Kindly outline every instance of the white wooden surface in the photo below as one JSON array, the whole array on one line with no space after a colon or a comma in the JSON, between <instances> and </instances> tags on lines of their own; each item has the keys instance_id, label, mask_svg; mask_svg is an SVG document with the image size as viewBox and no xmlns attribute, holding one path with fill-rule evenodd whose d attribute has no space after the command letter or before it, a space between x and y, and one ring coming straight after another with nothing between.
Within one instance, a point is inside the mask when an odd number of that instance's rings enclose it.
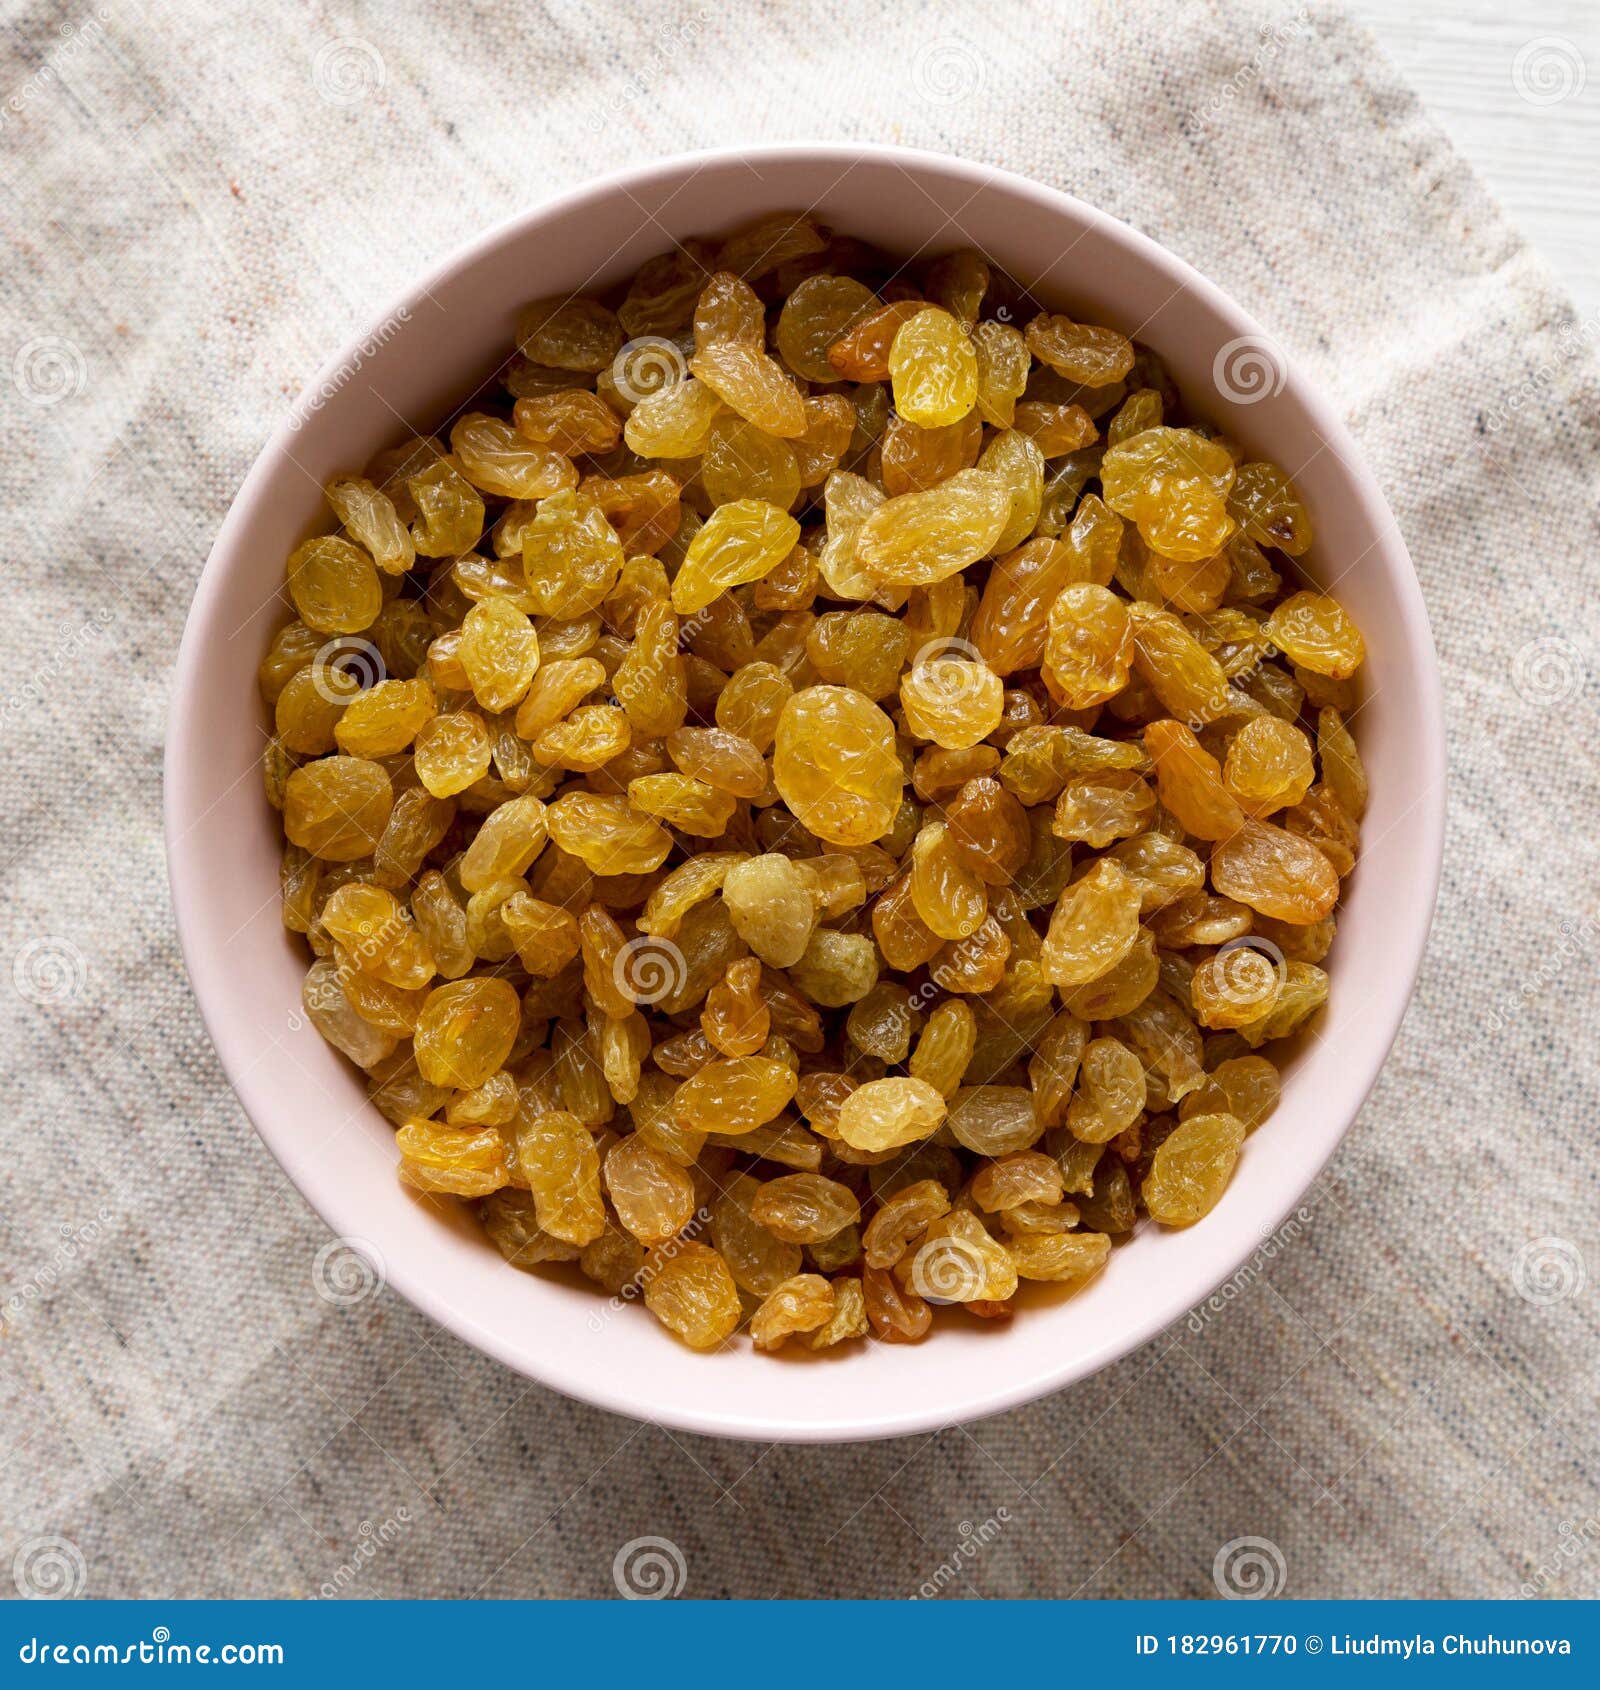
<instances>
[{"instance_id":1,"label":"white wooden surface","mask_svg":"<svg viewBox=\"0 0 1600 1690\"><path fill-rule=\"evenodd\" d=\"M1586 319L1600 313L1600 0L1347 0L1514 222L1549 261Z\"/></svg>"}]
</instances>

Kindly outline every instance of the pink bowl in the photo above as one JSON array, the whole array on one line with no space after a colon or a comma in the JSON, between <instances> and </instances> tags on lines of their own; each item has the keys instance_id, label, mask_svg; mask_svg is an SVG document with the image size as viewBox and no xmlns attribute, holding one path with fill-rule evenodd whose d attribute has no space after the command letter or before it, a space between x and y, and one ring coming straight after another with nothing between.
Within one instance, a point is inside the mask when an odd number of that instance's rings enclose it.
<instances>
[{"instance_id":1,"label":"pink bowl","mask_svg":"<svg viewBox=\"0 0 1600 1690\"><path fill-rule=\"evenodd\" d=\"M439 267L324 369L262 452L223 525L200 581L181 647L167 748L166 831L176 918L195 993L230 1080L268 1147L329 1226L379 1266L395 1289L453 1333L527 1376L610 1410L702 1433L767 1440L828 1441L905 1434L1003 1411L1083 1378L1145 1342L1238 1270L1299 1202L1355 1117L1399 1028L1425 945L1442 857L1445 759L1440 682L1421 594L1396 524L1344 425L1248 315L1181 260L1085 203L1014 175L932 154L863 146L790 146L684 156L591 183L490 231ZM358 1075L302 1018L303 948L278 920L278 830L257 776L267 721L254 686L257 663L286 610L281 589L285 555L325 521L319 485L396 441L404 421L429 429L498 365L526 299L617 281L675 238L717 232L768 210L803 206L834 226L906 253L976 245L1053 306L1136 335L1163 355L1190 403L1235 437L1294 471L1318 525L1308 573L1337 592L1369 637L1369 694L1357 727L1374 794L1333 957L1332 1003L1289 1067L1279 1114L1251 1139L1220 1207L1189 1231L1142 1230L1083 1292L1026 1310L1008 1326L950 1325L916 1348L864 1344L807 1360L757 1357L744 1344L710 1357L689 1352L639 1307L608 1302L599 1290L511 1269L461 1214L410 1195L396 1180L393 1130L366 1101Z\"/></svg>"}]
</instances>

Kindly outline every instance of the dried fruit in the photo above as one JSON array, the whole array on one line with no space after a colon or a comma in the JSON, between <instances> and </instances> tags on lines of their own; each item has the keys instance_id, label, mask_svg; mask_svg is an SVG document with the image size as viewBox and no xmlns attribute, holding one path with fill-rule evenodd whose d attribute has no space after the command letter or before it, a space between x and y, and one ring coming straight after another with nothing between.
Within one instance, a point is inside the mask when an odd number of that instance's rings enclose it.
<instances>
[{"instance_id":1,"label":"dried fruit","mask_svg":"<svg viewBox=\"0 0 1600 1690\"><path fill-rule=\"evenodd\" d=\"M957 661L936 651L930 658L920 656L900 684L900 699L909 730L919 738L930 740L947 749L962 750L975 746L998 727L1003 710L1004 688L1001 679L980 661Z\"/></svg>"},{"instance_id":2,"label":"dried fruit","mask_svg":"<svg viewBox=\"0 0 1600 1690\"><path fill-rule=\"evenodd\" d=\"M1070 583L1061 589L1049 612L1042 669L1054 695L1066 709L1086 710L1112 697L1126 686L1133 655L1132 626L1122 601L1105 588L1090 582Z\"/></svg>"},{"instance_id":3,"label":"dried fruit","mask_svg":"<svg viewBox=\"0 0 1600 1690\"><path fill-rule=\"evenodd\" d=\"M287 570L289 592L301 621L307 627L328 634L352 634L364 630L375 620L382 606L383 590L371 555L351 542L334 536L323 536L306 541L290 558Z\"/></svg>"},{"instance_id":4,"label":"dried fruit","mask_svg":"<svg viewBox=\"0 0 1600 1690\"><path fill-rule=\"evenodd\" d=\"M493 1127L460 1130L435 1121L411 1120L402 1125L396 1135L396 1146L400 1153L399 1176L403 1182L425 1192L467 1197L485 1197L507 1183L508 1172L504 1158L505 1142Z\"/></svg>"},{"instance_id":5,"label":"dried fruit","mask_svg":"<svg viewBox=\"0 0 1600 1690\"><path fill-rule=\"evenodd\" d=\"M1298 804L1313 784L1315 770L1311 742L1296 726L1268 715L1246 721L1230 741L1223 771L1223 781L1240 806L1252 816L1262 817L1280 809Z\"/></svg>"},{"instance_id":6,"label":"dried fruit","mask_svg":"<svg viewBox=\"0 0 1600 1690\"><path fill-rule=\"evenodd\" d=\"M415 547L390 498L366 480L358 477L342 477L328 484L324 492L330 507L350 537L369 552L380 570L392 575L401 575L415 563Z\"/></svg>"},{"instance_id":7,"label":"dried fruit","mask_svg":"<svg viewBox=\"0 0 1600 1690\"><path fill-rule=\"evenodd\" d=\"M1011 493L1005 479L981 469L961 470L927 492L909 493L877 505L854 536L854 560L859 569L878 587L928 585L949 578L997 548L1011 514Z\"/></svg>"},{"instance_id":8,"label":"dried fruit","mask_svg":"<svg viewBox=\"0 0 1600 1690\"><path fill-rule=\"evenodd\" d=\"M593 873L608 876L650 873L661 865L671 848L671 837L659 825L633 807L626 797L570 790L549 806L546 815L550 837L566 852L581 859Z\"/></svg>"},{"instance_id":9,"label":"dried fruit","mask_svg":"<svg viewBox=\"0 0 1600 1690\"><path fill-rule=\"evenodd\" d=\"M889 361L894 342L903 324L927 309L927 302L918 298L896 300L862 317L829 346L827 358L836 376L857 382L884 381L891 375Z\"/></svg>"},{"instance_id":10,"label":"dried fruit","mask_svg":"<svg viewBox=\"0 0 1600 1690\"><path fill-rule=\"evenodd\" d=\"M930 1224L911 1261L909 1275L910 1288L922 1298L941 1303L1003 1302L1017 1291L1018 1273L1009 1251L968 1211L956 1209Z\"/></svg>"},{"instance_id":11,"label":"dried fruit","mask_svg":"<svg viewBox=\"0 0 1600 1690\"><path fill-rule=\"evenodd\" d=\"M949 1129L958 1142L981 1157L1002 1157L1029 1148L1044 1131L1030 1087L1022 1086L988 1084L961 1087L949 1105Z\"/></svg>"},{"instance_id":12,"label":"dried fruit","mask_svg":"<svg viewBox=\"0 0 1600 1690\"><path fill-rule=\"evenodd\" d=\"M832 1284L820 1274L800 1274L788 1278L769 1293L751 1318L750 1329L753 1342L758 1350L775 1351L792 1335L814 1331L828 1323L835 1311L835 1294Z\"/></svg>"},{"instance_id":13,"label":"dried fruit","mask_svg":"<svg viewBox=\"0 0 1600 1690\"><path fill-rule=\"evenodd\" d=\"M699 1351L714 1348L732 1335L743 1317L737 1287L725 1262L713 1248L696 1242L672 1241L649 1250L642 1273L645 1303L650 1312L689 1346Z\"/></svg>"},{"instance_id":14,"label":"dried fruit","mask_svg":"<svg viewBox=\"0 0 1600 1690\"><path fill-rule=\"evenodd\" d=\"M960 321L945 311L931 307L912 316L895 334L888 360L896 411L909 422L926 429L957 423L976 405L978 382L977 356Z\"/></svg>"},{"instance_id":15,"label":"dried fruit","mask_svg":"<svg viewBox=\"0 0 1600 1690\"><path fill-rule=\"evenodd\" d=\"M799 525L786 512L761 499L743 498L719 506L690 541L672 589L672 607L683 617L703 610L728 589L762 578L787 557L799 539Z\"/></svg>"},{"instance_id":16,"label":"dried fruit","mask_svg":"<svg viewBox=\"0 0 1600 1690\"><path fill-rule=\"evenodd\" d=\"M415 1030L415 1054L422 1077L435 1084L471 1089L483 1084L509 1058L520 1024L520 1005L514 989L500 978L486 977L450 982L430 992Z\"/></svg>"},{"instance_id":17,"label":"dried fruit","mask_svg":"<svg viewBox=\"0 0 1600 1690\"><path fill-rule=\"evenodd\" d=\"M967 863L942 822L930 822L922 828L912 846L910 884L913 907L931 931L946 940L965 940L982 926L988 912L988 900L983 881Z\"/></svg>"},{"instance_id":18,"label":"dried fruit","mask_svg":"<svg viewBox=\"0 0 1600 1690\"><path fill-rule=\"evenodd\" d=\"M518 314L516 339L520 349L533 363L557 369L595 373L607 368L621 348L624 335L612 312L596 302L577 295L532 302Z\"/></svg>"},{"instance_id":19,"label":"dried fruit","mask_svg":"<svg viewBox=\"0 0 1600 1690\"><path fill-rule=\"evenodd\" d=\"M814 1244L831 1237L860 1219L860 1204L848 1186L814 1173L794 1173L765 1182L754 1196L751 1207L752 1218L779 1239L793 1243Z\"/></svg>"},{"instance_id":20,"label":"dried fruit","mask_svg":"<svg viewBox=\"0 0 1600 1690\"><path fill-rule=\"evenodd\" d=\"M621 1225L640 1242L646 1245L661 1243L682 1231L693 1217L696 1202L694 1182L688 1174L636 1133L615 1143L604 1158L604 1185Z\"/></svg>"},{"instance_id":21,"label":"dried fruit","mask_svg":"<svg viewBox=\"0 0 1600 1690\"><path fill-rule=\"evenodd\" d=\"M999 428L1012 427L1017 401L1026 389L1031 357L1024 335L1014 327L996 320L984 320L972 327L971 339L977 363L977 410L983 421Z\"/></svg>"},{"instance_id":22,"label":"dried fruit","mask_svg":"<svg viewBox=\"0 0 1600 1690\"><path fill-rule=\"evenodd\" d=\"M1112 385L1126 376L1134 363L1133 343L1111 329L1076 323L1064 316L1043 314L1032 319L1026 329L1027 346L1036 358L1073 382L1092 387Z\"/></svg>"},{"instance_id":23,"label":"dried fruit","mask_svg":"<svg viewBox=\"0 0 1600 1690\"><path fill-rule=\"evenodd\" d=\"M1315 674L1342 680L1352 675L1364 659L1365 645L1361 632L1334 598L1314 592L1298 592L1287 599L1272 612L1264 625L1269 638L1299 667Z\"/></svg>"},{"instance_id":24,"label":"dried fruit","mask_svg":"<svg viewBox=\"0 0 1600 1690\"><path fill-rule=\"evenodd\" d=\"M753 1216L753 1204L761 1183L745 1173L733 1177L711 1207L711 1237L740 1287L759 1296L767 1295L801 1270L802 1246L779 1239Z\"/></svg>"},{"instance_id":25,"label":"dried fruit","mask_svg":"<svg viewBox=\"0 0 1600 1690\"><path fill-rule=\"evenodd\" d=\"M947 1099L959 1087L976 1046L976 1022L972 1011L962 1000L952 998L941 1003L931 1012L910 1056L909 1075L931 1085Z\"/></svg>"},{"instance_id":26,"label":"dried fruit","mask_svg":"<svg viewBox=\"0 0 1600 1690\"><path fill-rule=\"evenodd\" d=\"M573 618L597 609L614 586L624 561L622 541L598 504L568 489L540 500L536 513L521 531L521 553L528 598L534 612L548 617Z\"/></svg>"},{"instance_id":27,"label":"dried fruit","mask_svg":"<svg viewBox=\"0 0 1600 1690\"><path fill-rule=\"evenodd\" d=\"M912 1238L922 1232L927 1225L949 1211L951 1198L943 1186L933 1179L922 1179L905 1186L884 1197L862 1235L866 1264L879 1269L892 1267L901 1260Z\"/></svg>"},{"instance_id":28,"label":"dried fruit","mask_svg":"<svg viewBox=\"0 0 1600 1690\"><path fill-rule=\"evenodd\" d=\"M1246 820L1237 832L1213 848L1210 875L1217 891L1270 917L1297 925L1308 925L1327 917L1337 900L1340 880L1326 857L1311 841L1266 822Z\"/></svg>"},{"instance_id":29,"label":"dried fruit","mask_svg":"<svg viewBox=\"0 0 1600 1690\"><path fill-rule=\"evenodd\" d=\"M517 1151L517 1165L532 1194L540 1227L553 1237L581 1246L599 1238L606 1228L598 1153L591 1131L576 1116L565 1111L520 1108L513 1135Z\"/></svg>"},{"instance_id":30,"label":"dried fruit","mask_svg":"<svg viewBox=\"0 0 1600 1690\"><path fill-rule=\"evenodd\" d=\"M1284 472L1272 463L1256 462L1240 466L1228 495L1228 507L1247 537L1258 545L1274 547L1296 558L1309 550L1313 536L1310 516Z\"/></svg>"},{"instance_id":31,"label":"dried fruit","mask_svg":"<svg viewBox=\"0 0 1600 1690\"><path fill-rule=\"evenodd\" d=\"M1083 1282L1099 1272L1110 1257L1111 1239L1103 1233L1079 1233L1065 1231L1013 1238L1008 1247L1019 1277L1030 1280Z\"/></svg>"},{"instance_id":32,"label":"dried fruit","mask_svg":"<svg viewBox=\"0 0 1600 1690\"><path fill-rule=\"evenodd\" d=\"M616 445L622 432L622 420L596 394L577 388L518 399L513 407L513 425L526 440L569 457L582 453L601 455Z\"/></svg>"},{"instance_id":33,"label":"dried fruit","mask_svg":"<svg viewBox=\"0 0 1600 1690\"><path fill-rule=\"evenodd\" d=\"M393 791L389 775L380 764L364 759L339 755L322 758L292 771L284 791L283 824L288 840L327 862L349 862L372 854L382 837L393 806Z\"/></svg>"},{"instance_id":34,"label":"dried fruit","mask_svg":"<svg viewBox=\"0 0 1600 1690\"><path fill-rule=\"evenodd\" d=\"M699 457L706 449L714 422L725 411L722 401L710 387L692 379L672 382L640 398L628 416L624 436L628 448L639 456L671 460Z\"/></svg>"},{"instance_id":35,"label":"dried fruit","mask_svg":"<svg viewBox=\"0 0 1600 1690\"><path fill-rule=\"evenodd\" d=\"M789 969L790 981L815 1005L836 1009L856 1003L868 993L877 982L879 971L878 957L873 942L864 936L824 929L813 933L800 960Z\"/></svg>"},{"instance_id":36,"label":"dried fruit","mask_svg":"<svg viewBox=\"0 0 1600 1690\"><path fill-rule=\"evenodd\" d=\"M887 1271L866 1267L861 1276L866 1312L873 1334L882 1342L918 1342L926 1335L932 1320L932 1311L922 1297L910 1290L902 1288Z\"/></svg>"},{"instance_id":37,"label":"dried fruit","mask_svg":"<svg viewBox=\"0 0 1600 1690\"><path fill-rule=\"evenodd\" d=\"M1158 553L1179 561L1194 562L1218 552L1236 529L1225 500L1235 476L1234 461L1224 447L1191 429L1154 426L1107 449L1100 469L1106 505L1135 522L1145 543Z\"/></svg>"},{"instance_id":38,"label":"dried fruit","mask_svg":"<svg viewBox=\"0 0 1600 1690\"><path fill-rule=\"evenodd\" d=\"M1218 762L1202 747L1189 727L1167 718L1150 723L1144 731L1144 742L1154 761L1159 798L1188 834L1200 840L1225 840L1239 830L1245 818L1238 802L1225 783Z\"/></svg>"},{"instance_id":39,"label":"dried fruit","mask_svg":"<svg viewBox=\"0 0 1600 1690\"><path fill-rule=\"evenodd\" d=\"M888 1151L930 1136L946 1115L945 1098L928 1082L906 1076L870 1081L857 1087L840 1107L837 1124L838 1136L857 1150Z\"/></svg>"},{"instance_id":40,"label":"dried fruit","mask_svg":"<svg viewBox=\"0 0 1600 1690\"><path fill-rule=\"evenodd\" d=\"M673 1099L673 1112L678 1122L689 1129L733 1135L746 1133L776 1118L796 1093L796 1076L786 1065L767 1057L754 1056L713 1061L682 1082Z\"/></svg>"},{"instance_id":41,"label":"dried fruit","mask_svg":"<svg viewBox=\"0 0 1600 1690\"><path fill-rule=\"evenodd\" d=\"M436 698L432 686L424 679L385 680L357 694L341 712L332 733L340 751L357 758L380 758L406 751L424 724L436 713ZM284 731L280 715L279 730Z\"/></svg>"},{"instance_id":42,"label":"dried fruit","mask_svg":"<svg viewBox=\"0 0 1600 1690\"><path fill-rule=\"evenodd\" d=\"M1214 1208L1230 1181L1245 1134L1244 1125L1230 1113L1196 1114L1180 1122L1158 1147L1140 1191L1151 1218L1170 1226L1190 1226Z\"/></svg>"},{"instance_id":43,"label":"dried fruit","mask_svg":"<svg viewBox=\"0 0 1600 1690\"><path fill-rule=\"evenodd\" d=\"M540 499L577 483L577 469L559 452L535 444L505 420L480 413L469 413L457 421L451 430L451 451L465 479L474 487L496 496L513 499Z\"/></svg>"},{"instance_id":44,"label":"dried fruit","mask_svg":"<svg viewBox=\"0 0 1600 1690\"><path fill-rule=\"evenodd\" d=\"M817 916L813 886L800 867L779 853L767 853L729 866L722 882L723 903L735 929L760 959L775 968L790 968L801 960L816 924Z\"/></svg>"},{"instance_id":45,"label":"dried fruit","mask_svg":"<svg viewBox=\"0 0 1600 1690\"><path fill-rule=\"evenodd\" d=\"M562 1262L704 1349L747 1329L761 1352L921 1340L945 1304L1003 1321L1024 1279L1083 1285L1140 1217L1187 1226L1217 1201L1248 1133L1269 1119L1281 1090L1272 1047L1304 1030L1324 1005L1341 882L1356 864L1369 780L1350 729L1365 642L1346 612L1294 571L1313 541L1310 513L1285 472L1195 423L1159 359L1111 328L1018 311L1020 292L970 248L909 264L783 210L651 259L608 300L552 296L523 311L500 394L325 489L339 531L307 539L286 564L294 612L257 669L271 728L261 779L285 832L279 877L283 926L307 939L304 1011L317 1032L363 1070L410 1187L470 1201L496 1252L523 1272Z\"/></svg>"},{"instance_id":46,"label":"dried fruit","mask_svg":"<svg viewBox=\"0 0 1600 1690\"><path fill-rule=\"evenodd\" d=\"M801 822L819 838L844 847L868 844L888 833L899 807L905 777L895 750L893 723L863 695L845 687L815 686L799 692L782 708L773 754L773 775L779 794Z\"/></svg>"},{"instance_id":47,"label":"dried fruit","mask_svg":"<svg viewBox=\"0 0 1600 1690\"><path fill-rule=\"evenodd\" d=\"M801 393L781 367L758 347L739 341L721 340L700 348L688 365L694 376L735 412L769 435L785 438L798 437L805 432L806 420Z\"/></svg>"},{"instance_id":48,"label":"dried fruit","mask_svg":"<svg viewBox=\"0 0 1600 1690\"><path fill-rule=\"evenodd\" d=\"M774 332L778 352L794 374L812 382L834 382L839 374L829 360L829 348L878 305L870 289L850 277L821 274L802 280L786 298Z\"/></svg>"},{"instance_id":49,"label":"dried fruit","mask_svg":"<svg viewBox=\"0 0 1600 1690\"><path fill-rule=\"evenodd\" d=\"M1136 1053L1113 1037L1092 1038L1083 1049L1076 1090L1066 1116L1066 1126L1075 1137L1087 1143L1105 1143L1133 1125L1145 1107L1147 1092L1146 1072Z\"/></svg>"},{"instance_id":50,"label":"dried fruit","mask_svg":"<svg viewBox=\"0 0 1600 1690\"><path fill-rule=\"evenodd\" d=\"M478 703L485 710L497 715L513 708L528 690L540 660L538 636L529 618L505 597L492 597L476 603L464 618L458 656Z\"/></svg>"},{"instance_id":51,"label":"dried fruit","mask_svg":"<svg viewBox=\"0 0 1600 1690\"><path fill-rule=\"evenodd\" d=\"M1053 911L1042 954L1042 964L1046 977L1060 987L1080 986L1098 978L1121 961L1137 940L1141 902L1139 888L1111 859L1102 859L1064 893Z\"/></svg>"},{"instance_id":52,"label":"dried fruit","mask_svg":"<svg viewBox=\"0 0 1600 1690\"><path fill-rule=\"evenodd\" d=\"M473 710L458 710L432 716L417 732L413 748L413 766L422 785L436 798L448 798L466 790L487 774L493 754L493 743L483 718Z\"/></svg>"}]
</instances>

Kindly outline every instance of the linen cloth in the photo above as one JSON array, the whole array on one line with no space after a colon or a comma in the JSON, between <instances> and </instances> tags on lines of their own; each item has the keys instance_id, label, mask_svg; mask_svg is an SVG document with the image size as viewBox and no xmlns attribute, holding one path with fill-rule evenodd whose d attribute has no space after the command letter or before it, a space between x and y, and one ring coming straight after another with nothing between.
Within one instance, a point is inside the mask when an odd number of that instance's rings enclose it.
<instances>
[{"instance_id":1,"label":"linen cloth","mask_svg":"<svg viewBox=\"0 0 1600 1690\"><path fill-rule=\"evenodd\" d=\"M871 6L828 1L270 6L41 2L8 8L0 128L8 259L0 286L0 463L7 519L0 988L7 1109L0 1230L0 1573L26 1595L615 1595L624 1546L688 1596L1202 1596L1231 1581L1293 1596L1600 1594L1596 1525L1597 987L1596 384L1591 335L1361 30L1340 14L1198 0ZM1262 318L1347 415L1401 522L1427 595L1448 685L1453 783L1448 865L1428 966L1393 1058L1296 1237L1233 1302L1174 1328L1084 1385L986 1423L886 1444L810 1449L719 1444L589 1410L510 1375L385 1294L341 1306L317 1294L312 1266L327 1237L256 1138L223 1080L190 996L172 932L159 816L164 700L191 588L230 498L291 394L390 294L481 227L599 171L711 143L831 137L924 145L1023 171L1091 199L1184 255Z\"/></svg>"}]
</instances>

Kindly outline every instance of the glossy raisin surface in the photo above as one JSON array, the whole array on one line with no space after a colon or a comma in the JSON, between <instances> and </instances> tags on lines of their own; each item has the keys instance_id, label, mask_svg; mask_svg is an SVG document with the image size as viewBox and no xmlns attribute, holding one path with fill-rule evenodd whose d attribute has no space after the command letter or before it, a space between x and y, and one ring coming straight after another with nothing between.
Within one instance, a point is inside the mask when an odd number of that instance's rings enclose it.
<instances>
[{"instance_id":1,"label":"glossy raisin surface","mask_svg":"<svg viewBox=\"0 0 1600 1690\"><path fill-rule=\"evenodd\" d=\"M587 1278L626 1320L654 1317L670 1342L775 1355L919 1340L947 1321L996 1320L1115 1272L1113 1246L1141 1225L1226 1224L1228 1180L1279 1105L1281 1044L1313 1025L1337 977L1336 934L1371 792L1357 734L1365 640L1336 598L1318 589L1345 561L1317 553L1317 514L1283 468L1206 426L1212 395L1180 395L1158 356L1120 331L1040 306L982 254L963 247L906 264L801 212L783 210L653 258L603 297L548 297L521 311L502 381L436 434L405 439L327 485L328 522L285 561L290 620L261 660L265 795L282 825L281 916L307 952L307 1027L354 1063L395 1135L400 1180L419 1194L475 1204L487 1241L514 1270Z\"/></svg>"}]
</instances>

